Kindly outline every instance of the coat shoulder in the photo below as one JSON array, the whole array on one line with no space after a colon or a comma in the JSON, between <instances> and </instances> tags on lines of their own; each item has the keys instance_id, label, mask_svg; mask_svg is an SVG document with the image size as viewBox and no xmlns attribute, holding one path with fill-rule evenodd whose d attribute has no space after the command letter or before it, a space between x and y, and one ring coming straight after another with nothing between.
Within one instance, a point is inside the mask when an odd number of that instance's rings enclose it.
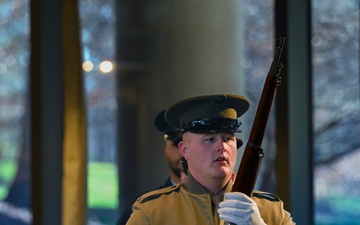
<instances>
[{"instance_id":1,"label":"coat shoulder","mask_svg":"<svg viewBox=\"0 0 360 225\"><path fill-rule=\"evenodd\" d=\"M255 198L264 199L274 202L279 202L280 200L277 196L273 194L268 192L254 191L252 196Z\"/></svg>"},{"instance_id":2,"label":"coat shoulder","mask_svg":"<svg viewBox=\"0 0 360 225\"><path fill-rule=\"evenodd\" d=\"M179 191L180 187L180 184L176 184L168 187L162 188L152 191L151 191L140 196L136 201L141 204L158 199L159 198L164 195L167 195L173 192L178 191Z\"/></svg>"}]
</instances>

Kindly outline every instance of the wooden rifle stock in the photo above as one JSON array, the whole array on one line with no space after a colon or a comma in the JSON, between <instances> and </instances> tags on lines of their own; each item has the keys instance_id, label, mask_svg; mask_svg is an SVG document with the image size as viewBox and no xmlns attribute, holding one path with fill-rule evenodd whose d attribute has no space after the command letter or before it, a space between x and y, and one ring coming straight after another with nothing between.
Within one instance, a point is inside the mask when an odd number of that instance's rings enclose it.
<instances>
[{"instance_id":1,"label":"wooden rifle stock","mask_svg":"<svg viewBox=\"0 0 360 225\"><path fill-rule=\"evenodd\" d=\"M232 190L233 191L241 192L251 197L262 159L264 155L261 145L266 127L277 85L278 87L281 83L280 73L283 66L280 62L281 53L285 42L285 38L281 37L275 41L275 55L266 79L261 96L256 113L248 142L245 148L244 152L236 177Z\"/></svg>"}]
</instances>

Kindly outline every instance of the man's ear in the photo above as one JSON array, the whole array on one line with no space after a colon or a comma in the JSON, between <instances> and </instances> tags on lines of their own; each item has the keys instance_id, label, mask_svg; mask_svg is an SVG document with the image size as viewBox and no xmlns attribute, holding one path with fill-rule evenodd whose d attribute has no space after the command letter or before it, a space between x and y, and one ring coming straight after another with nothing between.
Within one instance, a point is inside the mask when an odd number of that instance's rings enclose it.
<instances>
[{"instance_id":1,"label":"man's ear","mask_svg":"<svg viewBox=\"0 0 360 225\"><path fill-rule=\"evenodd\" d=\"M231 178L232 182L235 182L236 174L234 172L231 174Z\"/></svg>"},{"instance_id":2,"label":"man's ear","mask_svg":"<svg viewBox=\"0 0 360 225\"><path fill-rule=\"evenodd\" d=\"M183 156L186 160L187 156L187 147L185 142L184 141L180 141L178 145L178 149L181 156Z\"/></svg>"},{"instance_id":3,"label":"man's ear","mask_svg":"<svg viewBox=\"0 0 360 225\"><path fill-rule=\"evenodd\" d=\"M181 172L180 175L180 183L182 184L186 182L187 176L184 172Z\"/></svg>"}]
</instances>

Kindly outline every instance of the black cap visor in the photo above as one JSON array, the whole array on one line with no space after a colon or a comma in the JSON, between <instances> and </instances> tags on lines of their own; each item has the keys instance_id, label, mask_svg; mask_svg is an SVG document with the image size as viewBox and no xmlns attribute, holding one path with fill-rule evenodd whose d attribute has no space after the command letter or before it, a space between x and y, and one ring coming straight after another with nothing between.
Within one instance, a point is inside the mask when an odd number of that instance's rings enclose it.
<instances>
[{"instance_id":1,"label":"black cap visor","mask_svg":"<svg viewBox=\"0 0 360 225\"><path fill-rule=\"evenodd\" d=\"M239 119L217 118L213 119L202 119L184 123L184 124L181 130L183 132L185 132L189 131L195 133L209 133L228 132L232 132L237 133L242 131L238 128L240 128L241 122Z\"/></svg>"}]
</instances>

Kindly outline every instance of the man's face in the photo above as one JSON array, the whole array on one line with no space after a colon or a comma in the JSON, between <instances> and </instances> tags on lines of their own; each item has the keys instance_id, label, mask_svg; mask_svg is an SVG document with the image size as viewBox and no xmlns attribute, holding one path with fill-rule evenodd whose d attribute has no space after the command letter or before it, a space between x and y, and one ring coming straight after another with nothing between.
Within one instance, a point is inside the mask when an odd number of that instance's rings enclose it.
<instances>
[{"instance_id":1,"label":"man's face","mask_svg":"<svg viewBox=\"0 0 360 225\"><path fill-rule=\"evenodd\" d=\"M180 178L180 172L184 171L181 163L181 156L179 152L177 147L173 145L173 143L171 140L165 139L166 143L165 150L165 156L166 160L168 163L171 170L174 174Z\"/></svg>"},{"instance_id":2,"label":"man's face","mask_svg":"<svg viewBox=\"0 0 360 225\"><path fill-rule=\"evenodd\" d=\"M186 132L183 136L183 141L179 145L179 149L181 153L185 158L187 160L190 173L197 179L211 179L228 180L233 172L235 166L237 150L236 143L236 138L234 133L200 133L202 134Z\"/></svg>"}]
</instances>

